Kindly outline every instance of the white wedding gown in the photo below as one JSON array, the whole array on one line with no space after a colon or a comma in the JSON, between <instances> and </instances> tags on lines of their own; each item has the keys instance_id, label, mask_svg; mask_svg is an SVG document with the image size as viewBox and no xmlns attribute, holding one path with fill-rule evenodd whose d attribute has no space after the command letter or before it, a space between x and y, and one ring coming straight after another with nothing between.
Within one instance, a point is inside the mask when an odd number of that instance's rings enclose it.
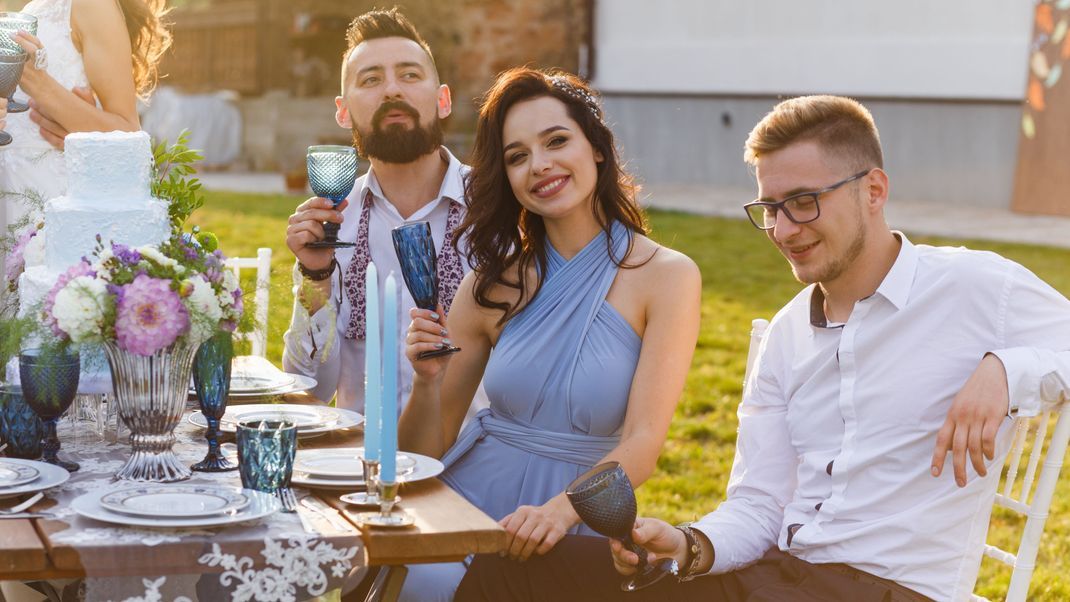
<instances>
[{"instance_id":1,"label":"white wedding gown","mask_svg":"<svg viewBox=\"0 0 1070 602\"><path fill-rule=\"evenodd\" d=\"M40 134L38 126L29 119L29 112L8 115L6 130L14 138L11 144L0 148L0 225L4 226L3 233L7 234L7 226L26 221L28 215L34 220L39 219L45 202L66 192L66 175L62 152L49 145ZM47 52L48 58L46 71L65 89L89 85L81 55L72 43L70 19L71 0L32 0L21 10L38 17L38 36ZM28 96L19 88L14 97L25 102ZM30 57L25 68L30 69L34 57Z\"/></svg>"}]
</instances>

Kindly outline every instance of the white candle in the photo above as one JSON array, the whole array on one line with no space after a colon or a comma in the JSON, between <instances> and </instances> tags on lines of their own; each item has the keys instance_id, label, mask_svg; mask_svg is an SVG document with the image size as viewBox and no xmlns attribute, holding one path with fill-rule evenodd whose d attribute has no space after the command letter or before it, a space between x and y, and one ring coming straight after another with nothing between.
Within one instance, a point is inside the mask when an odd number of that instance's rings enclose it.
<instances>
[{"instance_id":1,"label":"white candle","mask_svg":"<svg viewBox=\"0 0 1070 602\"><path fill-rule=\"evenodd\" d=\"M381 419L382 425L380 455L380 480L385 483L394 483L396 478L397 426L397 373L398 351L397 315L398 301L398 285L392 271L386 278L384 291L383 346L383 374L381 398Z\"/></svg>"},{"instance_id":2,"label":"white candle","mask_svg":"<svg viewBox=\"0 0 1070 602\"><path fill-rule=\"evenodd\" d=\"M365 459L378 461L380 448L382 405L381 374L382 367L380 351L381 342L379 301L377 268L369 261L366 274L366 305L365 312L366 328L365 351Z\"/></svg>"}]
</instances>

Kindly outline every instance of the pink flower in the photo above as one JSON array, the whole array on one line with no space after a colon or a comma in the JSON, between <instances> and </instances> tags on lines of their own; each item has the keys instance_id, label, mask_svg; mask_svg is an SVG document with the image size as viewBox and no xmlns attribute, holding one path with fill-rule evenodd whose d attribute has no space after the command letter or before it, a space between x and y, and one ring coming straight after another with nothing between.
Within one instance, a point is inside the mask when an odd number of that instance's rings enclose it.
<instances>
[{"instance_id":1,"label":"pink flower","mask_svg":"<svg viewBox=\"0 0 1070 602\"><path fill-rule=\"evenodd\" d=\"M67 338L66 333L58 327L57 323L53 315L53 311L57 294L71 281L80 276L95 276L96 274L88 262L82 261L70 267L64 274L62 274L47 295L45 299L43 309L46 323L50 328L55 336L63 339Z\"/></svg>"},{"instance_id":2,"label":"pink flower","mask_svg":"<svg viewBox=\"0 0 1070 602\"><path fill-rule=\"evenodd\" d=\"M171 290L169 281L153 278L141 273L129 284L124 287L118 303L115 325L116 340L120 348L133 353L146 356L169 346L189 328L189 315L178 294Z\"/></svg>"},{"instance_id":3,"label":"pink flower","mask_svg":"<svg viewBox=\"0 0 1070 602\"><path fill-rule=\"evenodd\" d=\"M14 281L23 272L25 265L25 250L31 239L38 234L38 230L36 227L30 227L23 231L16 237L14 246L8 256L5 277L9 281Z\"/></svg>"}]
</instances>

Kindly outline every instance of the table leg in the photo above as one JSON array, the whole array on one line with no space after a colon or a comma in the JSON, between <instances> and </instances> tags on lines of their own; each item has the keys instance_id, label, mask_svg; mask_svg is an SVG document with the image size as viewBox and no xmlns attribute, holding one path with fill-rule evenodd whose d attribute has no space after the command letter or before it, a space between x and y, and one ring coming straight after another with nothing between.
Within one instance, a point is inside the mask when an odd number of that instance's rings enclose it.
<instances>
[{"instance_id":1,"label":"table leg","mask_svg":"<svg viewBox=\"0 0 1070 602\"><path fill-rule=\"evenodd\" d=\"M402 565L383 566L368 593L365 602L397 602L408 570L407 566Z\"/></svg>"}]
</instances>

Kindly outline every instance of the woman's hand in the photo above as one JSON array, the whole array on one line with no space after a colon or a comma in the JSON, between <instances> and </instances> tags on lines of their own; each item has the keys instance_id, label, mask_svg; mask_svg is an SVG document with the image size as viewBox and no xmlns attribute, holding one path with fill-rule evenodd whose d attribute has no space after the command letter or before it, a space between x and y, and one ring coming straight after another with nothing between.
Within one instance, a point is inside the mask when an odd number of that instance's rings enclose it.
<instances>
[{"instance_id":1,"label":"woman's hand","mask_svg":"<svg viewBox=\"0 0 1070 602\"><path fill-rule=\"evenodd\" d=\"M20 31L15 35L14 39L29 55L26 61L19 84L28 95L33 97L44 81L51 78L46 71L47 61L46 56L47 52L44 48L43 43L35 36L25 31Z\"/></svg>"},{"instance_id":2,"label":"woman's hand","mask_svg":"<svg viewBox=\"0 0 1070 602\"><path fill-rule=\"evenodd\" d=\"M424 352L440 350L452 345L446 325L446 317L440 305L435 312L418 308L410 309L411 320L405 342L405 354L413 366L416 374L422 377L433 380L441 376L444 372L452 354L425 359L419 359L419 354Z\"/></svg>"},{"instance_id":3,"label":"woman's hand","mask_svg":"<svg viewBox=\"0 0 1070 602\"><path fill-rule=\"evenodd\" d=\"M511 559L523 561L528 559L532 553L546 554L562 539L569 529L581 521L575 512L563 492L540 506L522 506L498 522L507 531L506 554Z\"/></svg>"},{"instance_id":4,"label":"woman's hand","mask_svg":"<svg viewBox=\"0 0 1070 602\"><path fill-rule=\"evenodd\" d=\"M59 150L64 150L65 137L69 132L53 118L44 112L37 101L31 98L29 102L30 110L30 120L39 126L39 133L50 145ZM96 97L92 89L86 86L76 86L70 90L75 96L84 101L87 105L95 108L97 106Z\"/></svg>"}]
</instances>

